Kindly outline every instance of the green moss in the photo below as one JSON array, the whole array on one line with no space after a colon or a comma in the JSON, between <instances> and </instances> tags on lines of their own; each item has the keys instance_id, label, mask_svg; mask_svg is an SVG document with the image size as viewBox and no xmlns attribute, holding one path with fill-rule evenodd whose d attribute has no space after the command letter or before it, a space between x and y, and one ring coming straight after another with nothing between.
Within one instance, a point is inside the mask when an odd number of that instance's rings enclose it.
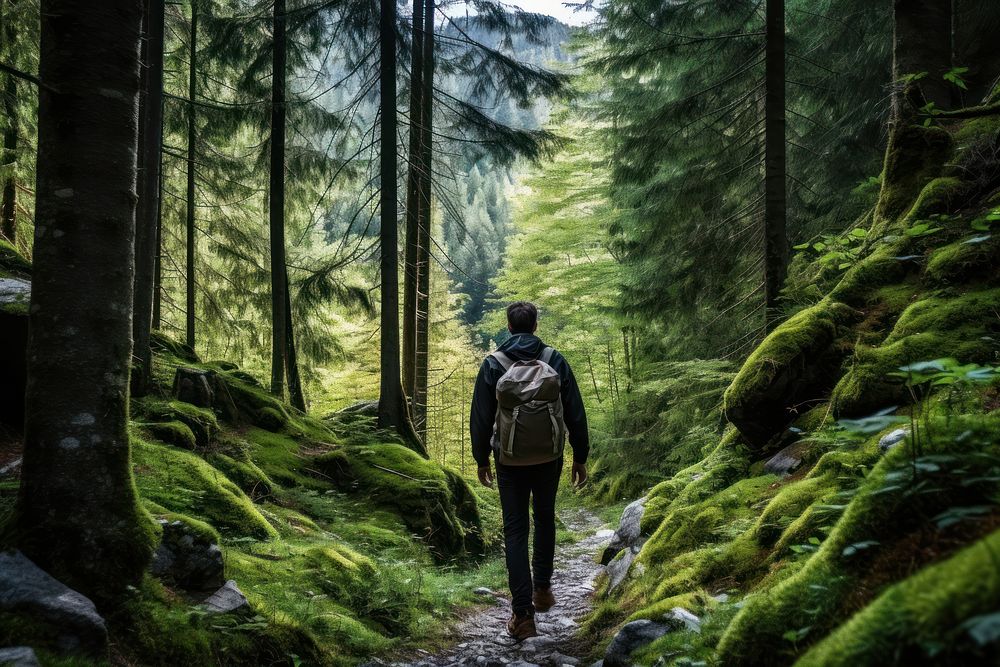
<instances>
[{"instance_id":1,"label":"green moss","mask_svg":"<svg viewBox=\"0 0 1000 667\"><path fill-rule=\"evenodd\" d=\"M222 473L194 454L173 447L134 438L132 451L137 485L143 498L150 500L170 511L188 515L207 522L229 535L270 539L278 534L264 518L246 495Z\"/></svg>"},{"instance_id":2,"label":"green moss","mask_svg":"<svg viewBox=\"0 0 1000 667\"><path fill-rule=\"evenodd\" d=\"M927 283L934 287L944 287L983 281L996 281L997 273L994 269L1000 260L1000 243L995 238L979 243L970 243L960 241L935 249L929 258L924 276Z\"/></svg>"},{"instance_id":3,"label":"green moss","mask_svg":"<svg viewBox=\"0 0 1000 667\"><path fill-rule=\"evenodd\" d=\"M835 493L837 488L831 480L825 477L814 477L793 482L786 485L767 505L754 527L755 537L761 546L772 546L793 521L800 516L811 505L819 499L828 497Z\"/></svg>"},{"instance_id":4,"label":"green moss","mask_svg":"<svg viewBox=\"0 0 1000 667\"><path fill-rule=\"evenodd\" d=\"M193 435L197 446L203 448L208 446L211 441L219 431L219 425L215 414L210 410L177 400L163 400L152 398L144 398L134 402L132 412L151 422L181 422L189 428Z\"/></svg>"},{"instance_id":5,"label":"green moss","mask_svg":"<svg viewBox=\"0 0 1000 667\"><path fill-rule=\"evenodd\" d=\"M904 224L911 224L915 221L925 219L932 215L952 212L964 199L969 188L965 182L956 177L939 177L928 182L921 190L915 201L903 219Z\"/></svg>"},{"instance_id":6,"label":"green moss","mask_svg":"<svg viewBox=\"0 0 1000 667\"><path fill-rule=\"evenodd\" d=\"M897 258L910 254L910 238L904 237L891 241L887 241L878 245L860 261L846 271L842 279L830 293L830 298L856 308L861 308L868 304L876 290L901 283L909 273L916 270L912 262L901 261Z\"/></svg>"},{"instance_id":7,"label":"green moss","mask_svg":"<svg viewBox=\"0 0 1000 667\"><path fill-rule=\"evenodd\" d=\"M290 419L288 407L246 376L238 371L229 371L221 374L237 408L245 420L257 426L274 431L280 430Z\"/></svg>"},{"instance_id":8,"label":"green moss","mask_svg":"<svg viewBox=\"0 0 1000 667\"><path fill-rule=\"evenodd\" d=\"M857 313L838 301L825 300L794 315L772 332L748 358L724 395L724 409L727 417L754 446L762 446L795 418L791 407L822 396L830 376L831 368L839 365L841 355L832 344L840 336L843 325L854 319Z\"/></svg>"},{"instance_id":9,"label":"green moss","mask_svg":"<svg viewBox=\"0 0 1000 667\"><path fill-rule=\"evenodd\" d=\"M151 437L162 442L176 446L188 450L194 450L197 445L197 440L195 435L189 426L182 422L175 420L166 422L145 424L144 427Z\"/></svg>"},{"instance_id":10,"label":"green moss","mask_svg":"<svg viewBox=\"0 0 1000 667\"><path fill-rule=\"evenodd\" d=\"M457 498L451 487L457 480L448 476L441 467L400 445L387 444L359 447L344 447L314 459L316 467L343 489L361 493L382 504L393 508L419 538L424 540L439 558L449 558L469 550L476 551L476 539L481 545L480 526L462 520L461 515L472 516L466 508L457 506L456 501L462 500L462 506L475 502L470 492L463 491L463 498ZM467 535L474 533L473 543L467 545Z\"/></svg>"},{"instance_id":11,"label":"green moss","mask_svg":"<svg viewBox=\"0 0 1000 667\"><path fill-rule=\"evenodd\" d=\"M961 295L925 298L913 304L902 313L884 343L876 347L856 346L849 368L832 392L831 398L837 415L858 416L907 399L902 383L891 375L904 365L949 355L963 362L987 362L993 359L995 345L990 338L1000 330L995 314L1000 305L1000 289L967 292Z\"/></svg>"},{"instance_id":12,"label":"green moss","mask_svg":"<svg viewBox=\"0 0 1000 667\"><path fill-rule=\"evenodd\" d=\"M827 537L798 572L766 592L747 598L746 605L733 620L719 646L719 660L727 665L757 664L761 655L770 655L769 663L785 663L830 631L877 594L881 586L909 575L918 558L928 556L911 542L913 534L919 535L929 519L949 507L981 504L994 489L962 483L990 466L988 454L995 454L999 424L994 420L954 418L950 421L938 420L930 427L936 438L922 444L928 454L950 453L950 457L937 456L935 465L955 470L933 475L934 493L908 493L914 484L905 480L913 472L905 446L892 449L869 474ZM806 635L793 644L783 640L785 632L809 627ZM893 556L893 549L900 549L906 557Z\"/></svg>"},{"instance_id":13,"label":"green moss","mask_svg":"<svg viewBox=\"0 0 1000 667\"><path fill-rule=\"evenodd\" d=\"M938 176L952 149L951 137L947 131L938 127L904 126L898 128L890 134L882 175L882 187L876 208L874 229L877 233L884 230L886 224L894 220L907 209L927 182Z\"/></svg>"},{"instance_id":14,"label":"green moss","mask_svg":"<svg viewBox=\"0 0 1000 667\"><path fill-rule=\"evenodd\" d=\"M150 335L150 343L154 352L171 356L179 360L196 363L200 361L194 350L185 344L177 341L161 331L153 330Z\"/></svg>"},{"instance_id":15,"label":"green moss","mask_svg":"<svg viewBox=\"0 0 1000 667\"><path fill-rule=\"evenodd\" d=\"M208 463L221 471L254 501L271 495L274 484L265 472L258 467L254 461L248 458L239 460L222 453L212 453L207 456Z\"/></svg>"},{"instance_id":16,"label":"green moss","mask_svg":"<svg viewBox=\"0 0 1000 667\"><path fill-rule=\"evenodd\" d=\"M977 616L995 614L1000 593L1000 569L997 565L997 555L1000 551L1000 530L963 550L946 561L929 567L885 591L873 602L813 648L795 664L802 666L880 664L991 664L1000 657L996 644L980 643L973 640L965 623Z\"/></svg>"},{"instance_id":17,"label":"green moss","mask_svg":"<svg viewBox=\"0 0 1000 667\"><path fill-rule=\"evenodd\" d=\"M25 278L30 277L32 268L31 262L24 258L11 243L4 239L0 238L0 277L9 276L23 277Z\"/></svg>"}]
</instances>

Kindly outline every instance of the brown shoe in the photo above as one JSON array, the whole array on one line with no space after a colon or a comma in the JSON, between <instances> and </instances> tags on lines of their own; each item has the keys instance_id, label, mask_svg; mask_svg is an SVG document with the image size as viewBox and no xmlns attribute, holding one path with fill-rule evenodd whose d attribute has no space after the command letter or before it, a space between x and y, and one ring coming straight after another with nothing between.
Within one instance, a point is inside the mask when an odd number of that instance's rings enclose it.
<instances>
[{"instance_id":1,"label":"brown shoe","mask_svg":"<svg viewBox=\"0 0 1000 667\"><path fill-rule=\"evenodd\" d=\"M518 641L522 641L528 638L538 636L533 616L528 614L522 615L512 614L507 626L508 633Z\"/></svg>"},{"instance_id":2,"label":"brown shoe","mask_svg":"<svg viewBox=\"0 0 1000 667\"><path fill-rule=\"evenodd\" d=\"M533 605L536 611L542 613L546 612L554 606L556 602L550 586L545 588L535 588L533 594Z\"/></svg>"}]
</instances>

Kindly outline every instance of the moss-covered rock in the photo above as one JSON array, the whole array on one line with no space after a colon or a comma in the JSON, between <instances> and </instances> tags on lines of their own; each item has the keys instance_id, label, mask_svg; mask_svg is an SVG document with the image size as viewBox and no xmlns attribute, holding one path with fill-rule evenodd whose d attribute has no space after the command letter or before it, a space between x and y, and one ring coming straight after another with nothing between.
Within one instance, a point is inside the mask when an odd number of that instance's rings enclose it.
<instances>
[{"instance_id":1,"label":"moss-covered rock","mask_svg":"<svg viewBox=\"0 0 1000 667\"><path fill-rule=\"evenodd\" d=\"M844 334L846 325L857 319L857 312L842 303L831 300L825 300L798 313L775 329L748 358L724 395L724 408L726 416L740 431L751 445L761 448L798 416L794 407L822 402L835 379L844 352L834 344Z\"/></svg>"},{"instance_id":2,"label":"moss-covered rock","mask_svg":"<svg viewBox=\"0 0 1000 667\"><path fill-rule=\"evenodd\" d=\"M30 277L32 268L31 262L22 256L12 244L5 239L0 238L0 278L5 277L19 277L26 278Z\"/></svg>"},{"instance_id":3,"label":"moss-covered rock","mask_svg":"<svg viewBox=\"0 0 1000 667\"><path fill-rule=\"evenodd\" d=\"M151 501L171 512L187 515L206 522L228 535L269 539L277 536L277 532L260 513L243 491L218 470L196 455L171 446L133 438L133 458L136 483L142 497Z\"/></svg>"},{"instance_id":4,"label":"moss-covered rock","mask_svg":"<svg viewBox=\"0 0 1000 667\"><path fill-rule=\"evenodd\" d=\"M929 257L924 276L926 283L931 287L941 288L978 282L996 283L1000 278L995 268L1000 262L1000 238L991 237L983 241L969 242L968 238L935 249Z\"/></svg>"},{"instance_id":5,"label":"moss-covered rock","mask_svg":"<svg viewBox=\"0 0 1000 667\"><path fill-rule=\"evenodd\" d=\"M148 423L145 428L153 438L159 441L185 449L190 450L196 449L198 443L195 435L191 428L181 421L175 420L158 423Z\"/></svg>"},{"instance_id":6,"label":"moss-covered rock","mask_svg":"<svg viewBox=\"0 0 1000 667\"><path fill-rule=\"evenodd\" d=\"M1000 320L996 316L1000 303L1000 289L985 289L954 295L943 295L926 298L910 305L899 317L890 333L880 346L857 345L847 371L830 394L835 413L844 416L861 416L887 406L896 405L908 398L903 382L894 375L902 366L945 356L953 357L964 363L992 361L997 349L997 335L1000 331Z\"/></svg>"},{"instance_id":7,"label":"moss-covered rock","mask_svg":"<svg viewBox=\"0 0 1000 667\"><path fill-rule=\"evenodd\" d=\"M191 404L176 400L167 401L153 398L145 398L133 403L133 412L150 422L171 423L179 422L187 427L194 436L196 446L203 448L208 446L211 441L219 431L219 426L216 416L211 410L197 407ZM174 430L169 426L159 426L160 431L167 432ZM180 444L175 441L171 444ZM157 428L150 425L149 428Z\"/></svg>"},{"instance_id":8,"label":"moss-covered rock","mask_svg":"<svg viewBox=\"0 0 1000 667\"><path fill-rule=\"evenodd\" d=\"M817 667L831 665L935 664L942 665L996 664L1000 659L1000 643L983 639L995 635L988 629L996 624L997 602L1000 598L1000 568L997 563L997 555L1000 551L1000 530L945 560L889 588L873 602L814 647L795 664L801 667Z\"/></svg>"},{"instance_id":9,"label":"moss-covered rock","mask_svg":"<svg viewBox=\"0 0 1000 667\"><path fill-rule=\"evenodd\" d=\"M377 502L393 508L416 536L425 541L436 557L443 560L468 553L475 553L482 548L481 527L478 523L478 511L473 511L475 501L464 480L451 476L439 466L401 445L386 444L382 445L344 447L314 458L315 466L343 489L366 495ZM453 489L458 484L463 492L456 494Z\"/></svg>"}]
</instances>

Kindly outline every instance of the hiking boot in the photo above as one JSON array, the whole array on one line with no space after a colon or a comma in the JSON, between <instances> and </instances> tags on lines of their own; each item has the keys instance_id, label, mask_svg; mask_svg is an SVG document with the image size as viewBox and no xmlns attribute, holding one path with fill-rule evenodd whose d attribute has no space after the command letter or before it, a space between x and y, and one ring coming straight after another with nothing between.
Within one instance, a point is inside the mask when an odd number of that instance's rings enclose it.
<instances>
[{"instance_id":1,"label":"hiking boot","mask_svg":"<svg viewBox=\"0 0 1000 667\"><path fill-rule=\"evenodd\" d=\"M507 625L509 635L519 641L522 641L528 638L538 636L533 615L531 614L521 614L513 613Z\"/></svg>"},{"instance_id":2,"label":"hiking boot","mask_svg":"<svg viewBox=\"0 0 1000 667\"><path fill-rule=\"evenodd\" d=\"M550 587L546 587L542 588L535 588L532 597L535 610L542 613L546 612L554 606L556 602L555 598Z\"/></svg>"}]
</instances>

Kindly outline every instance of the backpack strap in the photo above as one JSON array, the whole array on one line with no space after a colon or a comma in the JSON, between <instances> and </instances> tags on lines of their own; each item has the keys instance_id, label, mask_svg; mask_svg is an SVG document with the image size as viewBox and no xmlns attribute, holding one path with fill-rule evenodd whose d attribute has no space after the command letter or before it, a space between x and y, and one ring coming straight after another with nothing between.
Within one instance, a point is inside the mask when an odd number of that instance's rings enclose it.
<instances>
[{"instance_id":1,"label":"backpack strap","mask_svg":"<svg viewBox=\"0 0 1000 667\"><path fill-rule=\"evenodd\" d=\"M509 370L512 365L513 365L514 361L504 353L499 351L496 351L491 354L501 365L505 372Z\"/></svg>"},{"instance_id":2,"label":"backpack strap","mask_svg":"<svg viewBox=\"0 0 1000 667\"><path fill-rule=\"evenodd\" d=\"M538 359L547 365L551 365L551 360L554 354L555 350L551 347L545 347Z\"/></svg>"}]
</instances>

